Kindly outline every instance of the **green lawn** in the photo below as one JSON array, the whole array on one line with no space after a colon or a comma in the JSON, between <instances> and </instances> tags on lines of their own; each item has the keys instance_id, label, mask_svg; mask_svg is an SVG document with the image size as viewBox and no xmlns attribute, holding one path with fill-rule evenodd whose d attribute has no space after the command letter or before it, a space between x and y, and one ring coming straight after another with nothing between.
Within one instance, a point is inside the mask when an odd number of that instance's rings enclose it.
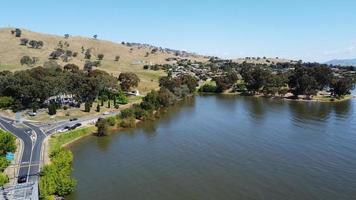
<instances>
[{"instance_id":1,"label":"green lawn","mask_svg":"<svg viewBox=\"0 0 356 200\"><path fill-rule=\"evenodd\" d=\"M87 126L89 127L85 127L75 130L57 134L52 136L51 137L49 142L50 146L50 152L76 139L81 137L86 136L93 133L96 129L96 127L94 126Z\"/></svg>"}]
</instances>

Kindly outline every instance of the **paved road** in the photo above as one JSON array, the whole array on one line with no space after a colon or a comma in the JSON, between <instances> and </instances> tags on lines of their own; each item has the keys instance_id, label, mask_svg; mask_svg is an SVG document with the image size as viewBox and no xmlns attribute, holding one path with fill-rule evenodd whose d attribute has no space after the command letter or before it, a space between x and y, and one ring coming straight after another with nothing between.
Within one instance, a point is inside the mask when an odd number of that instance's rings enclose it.
<instances>
[{"instance_id":1,"label":"paved road","mask_svg":"<svg viewBox=\"0 0 356 200\"><path fill-rule=\"evenodd\" d=\"M24 145L23 151L21 157L21 166L19 170L18 176L29 176L28 181L33 181L37 180L37 176L31 176L40 173L40 167L39 165L42 160L41 157L41 150L43 142L47 136L53 134L67 126L72 126L77 123L81 123L83 125L92 124L96 122L100 117L106 117L116 115L119 113L109 113L108 115L102 116L95 116L88 118L81 118L75 121L61 121L56 123L50 124L41 125L35 124L31 122L25 121L23 123L23 127L20 128L15 126L15 120L0 116L0 128L4 129L12 133L22 140Z\"/></svg>"},{"instance_id":2,"label":"paved road","mask_svg":"<svg viewBox=\"0 0 356 200\"><path fill-rule=\"evenodd\" d=\"M19 128L14 125L14 121L8 118L0 117L0 127L12 133L22 140L24 145L23 150L20 161L20 167L19 171L18 176L29 176L28 180L33 181L37 179L37 176L31 176L39 173L40 154L42 143L45 137L44 133L37 129L33 129L32 125L26 122L24 124L25 126ZM36 166L30 166L34 164Z\"/></svg>"}]
</instances>

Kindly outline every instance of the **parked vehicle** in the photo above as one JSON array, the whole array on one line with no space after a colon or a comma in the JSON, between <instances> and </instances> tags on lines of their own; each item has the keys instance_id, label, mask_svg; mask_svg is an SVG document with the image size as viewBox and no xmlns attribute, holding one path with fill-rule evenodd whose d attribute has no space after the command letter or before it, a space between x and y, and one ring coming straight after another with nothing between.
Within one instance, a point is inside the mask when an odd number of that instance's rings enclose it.
<instances>
[{"instance_id":1,"label":"parked vehicle","mask_svg":"<svg viewBox=\"0 0 356 200\"><path fill-rule=\"evenodd\" d=\"M35 112L30 112L29 110L28 114L29 116L33 116L32 117L37 115L37 113Z\"/></svg>"},{"instance_id":2,"label":"parked vehicle","mask_svg":"<svg viewBox=\"0 0 356 200\"><path fill-rule=\"evenodd\" d=\"M70 121L74 121L78 120L78 118L71 118Z\"/></svg>"},{"instance_id":3,"label":"parked vehicle","mask_svg":"<svg viewBox=\"0 0 356 200\"><path fill-rule=\"evenodd\" d=\"M24 183L27 181L27 176L25 175L21 175L23 176L19 176L17 182L19 183L17 184Z\"/></svg>"}]
</instances>

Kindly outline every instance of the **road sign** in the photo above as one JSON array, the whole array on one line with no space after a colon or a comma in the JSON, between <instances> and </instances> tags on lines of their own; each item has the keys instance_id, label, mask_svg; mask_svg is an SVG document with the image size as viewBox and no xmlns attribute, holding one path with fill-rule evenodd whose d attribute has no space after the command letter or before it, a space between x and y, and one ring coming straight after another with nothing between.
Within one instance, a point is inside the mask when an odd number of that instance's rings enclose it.
<instances>
[{"instance_id":1,"label":"road sign","mask_svg":"<svg viewBox=\"0 0 356 200\"><path fill-rule=\"evenodd\" d=\"M14 158L14 153L10 152L7 152L6 157L7 160L12 161Z\"/></svg>"}]
</instances>

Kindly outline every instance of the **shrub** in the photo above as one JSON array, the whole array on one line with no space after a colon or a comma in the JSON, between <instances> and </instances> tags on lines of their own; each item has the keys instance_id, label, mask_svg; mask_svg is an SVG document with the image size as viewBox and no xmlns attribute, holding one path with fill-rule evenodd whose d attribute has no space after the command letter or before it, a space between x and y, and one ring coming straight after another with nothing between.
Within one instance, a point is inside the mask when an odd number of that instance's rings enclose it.
<instances>
[{"instance_id":1,"label":"shrub","mask_svg":"<svg viewBox=\"0 0 356 200\"><path fill-rule=\"evenodd\" d=\"M51 164L45 166L41 173L41 176L39 184L40 192L40 199L50 199L55 197L52 195L64 196L69 194L74 191L76 183L74 179L70 177L72 171L71 167L73 156L71 152L62 148L60 148L52 152L50 156L51 160Z\"/></svg>"},{"instance_id":2,"label":"shrub","mask_svg":"<svg viewBox=\"0 0 356 200\"><path fill-rule=\"evenodd\" d=\"M20 60L21 65L29 65L27 66L34 64L33 62L34 62L33 58L32 60L31 57L27 56L23 56Z\"/></svg>"},{"instance_id":3,"label":"shrub","mask_svg":"<svg viewBox=\"0 0 356 200\"><path fill-rule=\"evenodd\" d=\"M85 59L89 59L90 61L91 55L90 48L89 50L88 48L85 52Z\"/></svg>"},{"instance_id":4,"label":"shrub","mask_svg":"<svg viewBox=\"0 0 356 200\"><path fill-rule=\"evenodd\" d=\"M1 156L0 159L0 172L2 172L9 166L10 162L10 161L7 160L6 157Z\"/></svg>"},{"instance_id":5,"label":"shrub","mask_svg":"<svg viewBox=\"0 0 356 200\"><path fill-rule=\"evenodd\" d=\"M55 115L56 113L57 105L55 103L51 102L48 107L48 114L51 115Z\"/></svg>"},{"instance_id":6,"label":"shrub","mask_svg":"<svg viewBox=\"0 0 356 200\"><path fill-rule=\"evenodd\" d=\"M147 118L149 114L146 110L143 109L138 105L134 107L134 114L136 119L138 119L143 120Z\"/></svg>"},{"instance_id":7,"label":"shrub","mask_svg":"<svg viewBox=\"0 0 356 200\"><path fill-rule=\"evenodd\" d=\"M20 41L20 45L26 46L29 40L26 38L21 38Z\"/></svg>"},{"instance_id":8,"label":"shrub","mask_svg":"<svg viewBox=\"0 0 356 200\"><path fill-rule=\"evenodd\" d=\"M120 117L124 119L127 118L133 117L135 116L134 111L132 108L129 108L122 110L120 116Z\"/></svg>"},{"instance_id":9,"label":"shrub","mask_svg":"<svg viewBox=\"0 0 356 200\"><path fill-rule=\"evenodd\" d=\"M0 156L5 156L7 152L15 152L16 150L16 145L15 143L16 137L11 134L11 133L4 131L0 129Z\"/></svg>"},{"instance_id":10,"label":"shrub","mask_svg":"<svg viewBox=\"0 0 356 200\"><path fill-rule=\"evenodd\" d=\"M110 126L114 126L116 124L117 120L116 116L113 116L106 118L107 122Z\"/></svg>"},{"instance_id":11,"label":"shrub","mask_svg":"<svg viewBox=\"0 0 356 200\"><path fill-rule=\"evenodd\" d=\"M103 60L104 56L104 54L98 54L97 58L98 56L98 60Z\"/></svg>"},{"instance_id":12,"label":"shrub","mask_svg":"<svg viewBox=\"0 0 356 200\"><path fill-rule=\"evenodd\" d=\"M121 120L120 125L121 127L126 128L134 128L136 125L136 121L134 117L129 117L131 118L128 118Z\"/></svg>"},{"instance_id":13,"label":"shrub","mask_svg":"<svg viewBox=\"0 0 356 200\"><path fill-rule=\"evenodd\" d=\"M97 122L96 123L97 131L96 135L99 136L104 136L108 134L109 128L109 123L107 119L99 118Z\"/></svg>"},{"instance_id":14,"label":"shrub","mask_svg":"<svg viewBox=\"0 0 356 200\"><path fill-rule=\"evenodd\" d=\"M0 185L1 187L5 185L5 184L9 182L9 180L8 176L3 173L0 173Z\"/></svg>"},{"instance_id":15,"label":"shrub","mask_svg":"<svg viewBox=\"0 0 356 200\"><path fill-rule=\"evenodd\" d=\"M92 103L90 102L85 102L85 112L90 112L92 105Z\"/></svg>"},{"instance_id":16,"label":"shrub","mask_svg":"<svg viewBox=\"0 0 356 200\"><path fill-rule=\"evenodd\" d=\"M2 96L4 97L0 97L0 108L7 108L11 106L14 102L13 98L12 97Z\"/></svg>"},{"instance_id":17,"label":"shrub","mask_svg":"<svg viewBox=\"0 0 356 200\"><path fill-rule=\"evenodd\" d=\"M114 61L118 62L120 60L120 56L115 56L115 57Z\"/></svg>"},{"instance_id":18,"label":"shrub","mask_svg":"<svg viewBox=\"0 0 356 200\"><path fill-rule=\"evenodd\" d=\"M207 93L215 93L217 90L217 86L210 84L204 84L204 85L200 87L198 91L200 92Z\"/></svg>"},{"instance_id":19,"label":"shrub","mask_svg":"<svg viewBox=\"0 0 356 200\"><path fill-rule=\"evenodd\" d=\"M15 31L15 37L21 37L22 31L20 29L16 28Z\"/></svg>"}]
</instances>

